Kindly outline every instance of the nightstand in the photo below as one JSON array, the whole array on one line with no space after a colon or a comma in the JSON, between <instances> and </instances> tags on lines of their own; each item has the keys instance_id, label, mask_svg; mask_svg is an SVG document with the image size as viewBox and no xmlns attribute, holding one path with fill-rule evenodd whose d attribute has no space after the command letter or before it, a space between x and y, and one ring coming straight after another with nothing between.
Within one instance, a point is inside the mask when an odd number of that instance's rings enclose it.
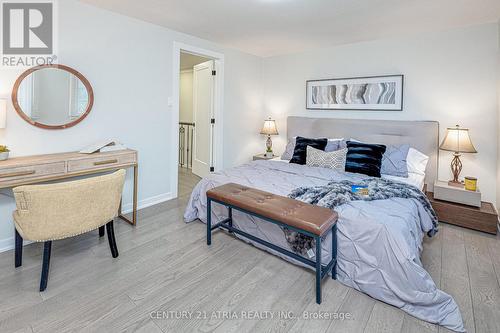
<instances>
[{"instance_id":1,"label":"nightstand","mask_svg":"<svg viewBox=\"0 0 500 333\"><path fill-rule=\"evenodd\" d=\"M272 157L266 157L265 154L258 154L253 156L253 161L260 160L268 160L278 157L275 155Z\"/></svg>"},{"instance_id":2,"label":"nightstand","mask_svg":"<svg viewBox=\"0 0 500 333\"><path fill-rule=\"evenodd\" d=\"M457 203L434 199L433 192L425 192L430 201L438 217L439 221L450 224L485 232L493 234L497 234L498 214L493 204L486 202L481 202L481 207L475 207Z\"/></svg>"}]
</instances>

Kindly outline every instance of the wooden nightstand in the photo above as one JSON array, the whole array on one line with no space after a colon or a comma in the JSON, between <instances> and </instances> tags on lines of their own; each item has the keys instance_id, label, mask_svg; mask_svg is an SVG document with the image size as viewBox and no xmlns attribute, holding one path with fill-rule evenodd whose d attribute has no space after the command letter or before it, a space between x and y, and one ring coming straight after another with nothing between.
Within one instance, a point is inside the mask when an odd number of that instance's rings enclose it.
<instances>
[{"instance_id":1,"label":"wooden nightstand","mask_svg":"<svg viewBox=\"0 0 500 333\"><path fill-rule=\"evenodd\" d=\"M493 204L486 202L481 202L481 207L476 207L450 202L434 199L433 192L425 192L430 201L438 217L439 221L455 225L493 234L497 234L498 214Z\"/></svg>"},{"instance_id":2,"label":"wooden nightstand","mask_svg":"<svg viewBox=\"0 0 500 333\"><path fill-rule=\"evenodd\" d=\"M260 160L268 160L278 157L275 155L272 157L266 157L265 154L257 154L259 155L254 155L253 157L253 161Z\"/></svg>"}]
</instances>

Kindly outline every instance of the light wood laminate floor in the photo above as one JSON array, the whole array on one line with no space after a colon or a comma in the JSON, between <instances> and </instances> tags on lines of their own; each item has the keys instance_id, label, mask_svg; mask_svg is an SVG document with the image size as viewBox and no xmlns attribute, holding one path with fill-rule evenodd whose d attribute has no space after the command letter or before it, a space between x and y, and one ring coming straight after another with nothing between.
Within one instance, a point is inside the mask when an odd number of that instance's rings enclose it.
<instances>
[{"instance_id":1,"label":"light wood laminate floor","mask_svg":"<svg viewBox=\"0 0 500 333\"><path fill-rule=\"evenodd\" d=\"M199 179L188 172L180 177L180 198L139 211L139 224L135 228L123 222L116 223L116 235L120 256L116 260L111 257L106 238L101 238L94 232L68 240L54 242L48 288L43 294L38 291L42 250L40 244L32 244L25 247L24 262L21 268L15 270L13 250L0 254L0 332L49 332L72 331L109 332L276 332L445 332L443 328L418 320L398 309L371 298L330 279L325 279L323 286L323 304L315 304L313 273L255 248L222 232L214 233L213 245L209 248L205 245L205 225L198 223L184 224L182 217L189 193L186 189L193 187ZM470 332L500 332L500 241L497 237L443 224L436 238L425 240L423 259L424 265L440 288L454 296L461 309L466 328ZM314 313L320 311L348 313L353 317L349 320L302 319L303 312ZM274 318L262 319L241 319L244 314L248 316L268 313L263 311L272 311ZM277 318L277 311L287 312L293 318ZM226 319L236 314L238 318Z\"/></svg>"}]
</instances>

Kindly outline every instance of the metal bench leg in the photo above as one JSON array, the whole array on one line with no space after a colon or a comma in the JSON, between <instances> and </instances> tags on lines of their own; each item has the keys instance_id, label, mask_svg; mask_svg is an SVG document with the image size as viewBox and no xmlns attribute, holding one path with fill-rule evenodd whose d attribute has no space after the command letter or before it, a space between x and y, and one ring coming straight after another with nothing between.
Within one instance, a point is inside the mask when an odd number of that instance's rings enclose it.
<instances>
[{"instance_id":1,"label":"metal bench leg","mask_svg":"<svg viewBox=\"0 0 500 333\"><path fill-rule=\"evenodd\" d=\"M332 228L332 259L335 259L335 263L333 264L332 271L332 279L336 280L337 278L337 226L335 223Z\"/></svg>"},{"instance_id":2,"label":"metal bench leg","mask_svg":"<svg viewBox=\"0 0 500 333\"><path fill-rule=\"evenodd\" d=\"M207 198L207 245L211 246L211 199Z\"/></svg>"},{"instance_id":3,"label":"metal bench leg","mask_svg":"<svg viewBox=\"0 0 500 333\"><path fill-rule=\"evenodd\" d=\"M319 237L316 237L316 302L317 304L321 304L322 299L321 294L321 277L322 273L321 260L321 237L317 236Z\"/></svg>"},{"instance_id":4,"label":"metal bench leg","mask_svg":"<svg viewBox=\"0 0 500 333\"><path fill-rule=\"evenodd\" d=\"M232 207L228 207L228 219L229 219L228 223L231 228L233 227L232 212L233 214L232 209ZM230 230L229 233L232 233Z\"/></svg>"}]
</instances>

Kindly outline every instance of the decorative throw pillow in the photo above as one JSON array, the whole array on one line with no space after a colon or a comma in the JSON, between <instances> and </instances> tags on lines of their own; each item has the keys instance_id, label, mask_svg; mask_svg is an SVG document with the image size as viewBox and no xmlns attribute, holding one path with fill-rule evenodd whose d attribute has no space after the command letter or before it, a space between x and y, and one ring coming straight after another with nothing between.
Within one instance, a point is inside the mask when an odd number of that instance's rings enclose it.
<instances>
[{"instance_id":1,"label":"decorative throw pillow","mask_svg":"<svg viewBox=\"0 0 500 333\"><path fill-rule=\"evenodd\" d=\"M305 138L298 136L296 139L296 144L294 149L294 153L291 159L290 158L290 163L301 164L303 165L306 164L307 146L310 146L317 149L324 150L328 142L327 138L317 139Z\"/></svg>"},{"instance_id":2,"label":"decorative throw pillow","mask_svg":"<svg viewBox=\"0 0 500 333\"><path fill-rule=\"evenodd\" d=\"M341 149L346 148L346 143L344 139L342 138L338 139L334 138L335 139L329 139L324 151L329 152L335 151ZM289 140L285 149L285 151L281 156L281 160L291 160L291 159L293 155L296 143L296 137L293 137L293 138Z\"/></svg>"},{"instance_id":3,"label":"decorative throw pillow","mask_svg":"<svg viewBox=\"0 0 500 333\"><path fill-rule=\"evenodd\" d=\"M381 168L381 174L390 175L394 176L408 178L408 173L407 158L410 147L407 143L402 145L388 145L385 152L383 156Z\"/></svg>"},{"instance_id":4,"label":"decorative throw pillow","mask_svg":"<svg viewBox=\"0 0 500 333\"><path fill-rule=\"evenodd\" d=\"M323 151L307 145L307 149L306 164L307 166L328 168L341 171L345 171L346 157L348 149L346 148L340 150L329 152Z\"/></svg>"},{"instance_id":5,"label":"decorative throw pillow","mask_svg":"<svg viewBox=\"0 0 500 333\"><path fill-rule=\"evenodd\" d=\"M366 175L376 177L382 177L380 172L382 161L382 157L386 150L386 146L384 145L361 143L362 142L347 141L347 146L348 150L347 154L345 171L349 172L365 174Z\"/></svg>"}]
</instances>

